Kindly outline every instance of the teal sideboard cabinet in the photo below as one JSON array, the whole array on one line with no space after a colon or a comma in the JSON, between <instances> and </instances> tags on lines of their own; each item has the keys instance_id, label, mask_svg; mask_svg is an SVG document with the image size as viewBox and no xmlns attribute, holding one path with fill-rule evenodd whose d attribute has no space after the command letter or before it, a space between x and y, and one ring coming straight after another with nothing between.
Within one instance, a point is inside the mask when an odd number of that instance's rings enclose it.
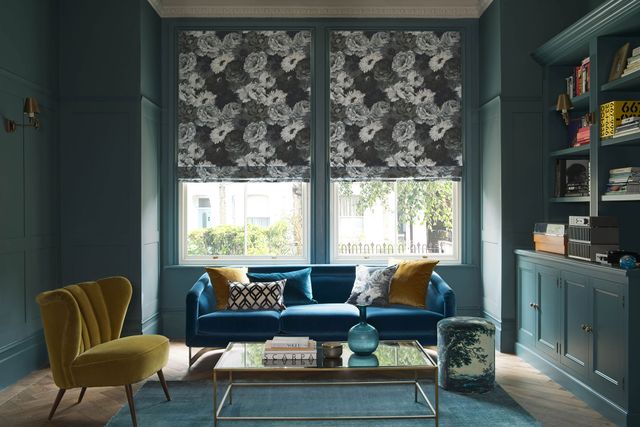
<instances>
[{"instance_id":1,"label":"teal sideboard cabinet","mask_svg":"<svg viewBox=\"0 0 640 427\"><path fill-rule=\"evenodd\" d=\"M640 270L624 270L570 259L563 256L527 250L516 250L517 274L517 334L516 353L528 361L619 425L640 426L640 305Z\"/></svg>"}]
</instances>

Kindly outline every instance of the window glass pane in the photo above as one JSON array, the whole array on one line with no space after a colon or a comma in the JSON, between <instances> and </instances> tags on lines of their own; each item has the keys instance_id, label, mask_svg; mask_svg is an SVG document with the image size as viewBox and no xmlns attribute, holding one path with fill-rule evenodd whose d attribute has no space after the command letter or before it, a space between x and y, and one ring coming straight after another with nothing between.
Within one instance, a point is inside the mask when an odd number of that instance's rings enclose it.
<instances>
[{"instance_id":1,"label":"window glass pane","mask_svg":"<svg viewBox=\"0 0 640 427\"><path fill-rule=\"evenodd\" d=\"M189 182L183 184L183 258L194 259L213 256L234 258L250 256L259 257L302 257L305 253L304 229L305 183L299 182L232 182L198 183Z\"/></svg>"},{"instance_id":2,"label":"window glass pane","mask_svg":"<svg viewBox=\"0 0 640 427\"><path fill-rule=\"evenodd\" d=\"M452 181L420 181L401 180L397 181L338 182L333 184L334 203L333 250L334 258L353 258L403 256L422 256L426 255L447 258L457 258L457 217L458 211L457 192L459 183Z\"/></svg>"}]
</instances>

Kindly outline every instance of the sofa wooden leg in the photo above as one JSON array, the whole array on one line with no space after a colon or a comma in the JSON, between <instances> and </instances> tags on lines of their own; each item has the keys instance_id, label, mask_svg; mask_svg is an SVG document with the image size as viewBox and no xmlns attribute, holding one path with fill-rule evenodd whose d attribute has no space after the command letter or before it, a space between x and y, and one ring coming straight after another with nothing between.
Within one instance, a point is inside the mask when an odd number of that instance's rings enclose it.
<instances>
[{"instance_id":1,"label":"sofa wooden leg","mask_svg":"<svg viewBox=\"0 0 640 427\"><path fill-rule=\"evenodd\" d=\"M58 393L55 399L52 407L48 417L48 421L52 419L59 404L62 399L62 398L66 391L66 389L59 389Z\"/></svg>"},{"instance_id":2,"label":"sofa wooden leg","mask_svg":"<svg viewBox=\"0 0 640 427\"><path fill-rule=\"evenodd\" d=\"M82 387L77 403L79 404L82 401L85 394L87 388L86 387Z\"/></svg>"},{"instance_id":3,"label":"sofa wooden leg","mask_svg":"<svg viewBox=\"0 0 640 427\"><path fill-rule=\"evenodd\" d=\"M170 397L166 381L162 370L159 370L157 373L165 395L167 400L167 401L171 401L171 397Z\"/></svg>"},{"instance_id":4,"label":"sofa wooden leg","mask_svg":"<svg viewBox=\"0 0 640 427\"><path fill-rule=\"evenodd\" d=\"M136 415L134 402L132 388L131 384L124 385L126 393L129 407L132 420L132 425L133 427L137 427L137 419Z\"/></svg>"}]
</instances>

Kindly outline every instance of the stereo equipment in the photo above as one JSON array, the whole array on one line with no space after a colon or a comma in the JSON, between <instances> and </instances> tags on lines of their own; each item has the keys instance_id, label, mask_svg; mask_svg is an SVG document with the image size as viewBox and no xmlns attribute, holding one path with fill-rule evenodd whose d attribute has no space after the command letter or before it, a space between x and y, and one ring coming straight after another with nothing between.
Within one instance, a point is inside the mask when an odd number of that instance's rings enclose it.
<instances>
[{"instance_id":1,"label":"stereo equipment","mask_svg":"<svg viewBox=\"0 0 640 427\"><path fill-rule=\"evenodd\" d=\"M603 254L612 251L618 250L619 236L619 232L616 218L611 217L570 216L568 230L568 256L572 258L590 261L597 261L597 254Z\"/></svg>"}]
</instances>

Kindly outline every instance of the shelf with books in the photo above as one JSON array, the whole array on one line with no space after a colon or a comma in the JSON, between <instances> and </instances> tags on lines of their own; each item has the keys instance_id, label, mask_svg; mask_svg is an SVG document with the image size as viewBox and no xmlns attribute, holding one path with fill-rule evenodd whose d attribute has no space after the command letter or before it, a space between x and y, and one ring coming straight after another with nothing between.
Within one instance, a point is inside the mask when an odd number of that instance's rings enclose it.
<instances>
[{"instance_id":1,"label":"shelf with books","mask_svg":"<svg viewBox=\"0 0 640 427\"><path fill-rule=\"evenodd\" d=\"M624 201L640 201L640 194L616 194L610 195L604 194L601 198L602 202Z\"/></svg>"},{"instance_id":2,"label":"shelf with books","mask_svg":"<svg viewBox=\"0 0 640 427\"><path fill-rule=\"evenodd\" d=\"M640 91L640 71L637 71L632 74L622 77L602 85L601 91L605 92L616 91Z\"/></svg>"},{"instance_id":3,"label":"shelf with books","mask_svg":"<svg viewBox=\"0 0 640 427\"><path fill-rule=\"evenodd\" d=\"M616 146L640 145L640 132L628 135L620 137L606 139L601 141L600 145L603 147Z\"/></svg>"},{"instance_id":4,"label":"shelf with books","mask_svg":"<svg viewBox=\"0 0 640 427\"><path fill-rule=\"evenodd\" d=\"M590 196L567 196L565 197L556 197L549 199L553 203L589 203L590 201Z\"/></svg>"},{"instance_id":5,"label":"shelf with books","mask_svg":"<svg viewBox=\"0 0 640 427\"><path fill-rule=\"evenodd\" d=\"M580 146L564 148L565 149L556 150L549 153L550 157L589 157L590 144L586 144Z\"/></svg>"}]
</instances>

